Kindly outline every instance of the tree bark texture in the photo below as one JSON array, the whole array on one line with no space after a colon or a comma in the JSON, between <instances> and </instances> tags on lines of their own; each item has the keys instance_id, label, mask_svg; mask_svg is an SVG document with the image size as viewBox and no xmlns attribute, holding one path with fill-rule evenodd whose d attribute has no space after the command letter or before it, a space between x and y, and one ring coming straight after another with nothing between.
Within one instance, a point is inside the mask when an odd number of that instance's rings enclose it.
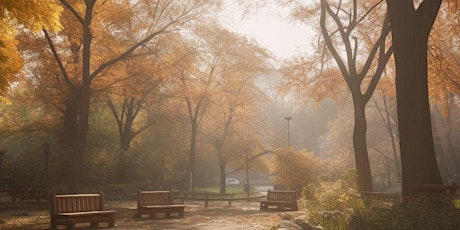
<instances>
[{"instance_id":1,"label":"tree bark texture","mask_svg":"<svg viewBox=\"0 0 460 230\"><path fill-rule=\"evenodd\" d=\"M400 136L400 146L402 173L402 190L403 196L408 196L414 194L414 185L418 183L433 184L440 184L442 183L436 159L432 131L430 109L428 97L427 48L428 38L432 27L440 7L441 0L424 0L416 10L412 0L387 0L391 26L396 70L396 82L398 119Z\"/></svg>"},{"instance_id":2,"label":"tree bark texture","mask_svg":"<svg viewBox=\"0 0 460 230\"><path fill-rule=\"evenodd\" d=\"M81 173L85 157L85 151L88 131L89 129L89 114L91 87L90 65L91 57L91 47L93 35L92 36L90 25L91 25L95 0L85 0L86 8L85 16L82 22L83 40L83 54L82 58L83 62L82 67L82 83L75 96L76 96L78 105L78 115L76 139L74 149L73 164L72 164L68 187L68 193L77 193L80 187Z\"/></svg>"},{"instance_id":3,"label":"tree bark texture","mask_svg":"<svg viewBox=\"0 0 460 230\"><path fill-rule=\"evenodd\" d=\"M367 124L365 112L366 103L361 96L353 96L354 112L354 121L353 138L353 142L355 157L356 167L358 174L357 183L360 191L373 191L372 180L372 176L370 164L368 155L367 142L366 133L367 135Z\"/></svg>"}]
</instances>

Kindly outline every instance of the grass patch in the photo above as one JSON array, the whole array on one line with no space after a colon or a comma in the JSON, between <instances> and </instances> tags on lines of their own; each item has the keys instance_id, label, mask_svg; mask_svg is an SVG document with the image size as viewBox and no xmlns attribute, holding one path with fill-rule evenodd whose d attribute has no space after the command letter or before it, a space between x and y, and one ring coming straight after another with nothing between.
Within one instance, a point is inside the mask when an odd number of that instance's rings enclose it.
<instances>
[{"instance_id":1,"label":"grass patch","mask_svg":"<svg viewBox=\"0 0 460 230\"><path fill-rule=\"evenodd\" d=\"M220 187L218 186L213 186L211 187L195 187L195 191L198 192L205 192L216 193L220 193ZM244 188L241 186L227 186L226 189L226 193L234 193L232 194L244 193Z\"/></svg>"}]
</instances>

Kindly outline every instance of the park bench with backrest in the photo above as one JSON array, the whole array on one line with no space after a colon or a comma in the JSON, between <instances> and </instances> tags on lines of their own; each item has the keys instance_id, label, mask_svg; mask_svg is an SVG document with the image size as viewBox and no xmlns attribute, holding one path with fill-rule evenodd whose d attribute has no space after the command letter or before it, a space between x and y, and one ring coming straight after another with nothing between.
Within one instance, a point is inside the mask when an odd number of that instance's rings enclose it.
<instances>
[{"instance_id":1,"label":"park bench with backrest","mask_svg":"<svg viewBox=\"0 0 460 230\"><path fill-rule=\"evenodd\" d=\"M456 192L459 188L457 184L453 183L448 185L436 184L416 184L414 187L414 192L417 198L418 197L423 197L429 199L438 201L443 202L454 205L454 204L453 200L456 199Z\"/></svg>"},{"instance_id":2,"label":"park bench with backrest","mask_svg":"<svg viewBox=\"0 0 460 230\"><path fill-rule=\"evenodd\" d=\"M137 211L135 215L136 218L140 218L143 214L148 215L152 218L156 218L158 214L164 214L165 217L169 217L173 214L177 214L178 217L183 217L185 205L173 204L171 191L138 191L137 202Z\"/></svg>"},{"instance_id":3,"label":"park bench with backrest","mask_svg":"<svg viewBox=\"0 0 460 230\"><path fill-rule=\"evenodd\" d=\"M260 201L260 210L270 210L283 211L287 210L292 211L297 211L298 209L297 200L295 191L277 190L268 190L267 195L267 200L263 201Z\"/></svg>"},{"instance_id":4,"label":"park bench with backrest","mask_svg":"<svg viewBox=\"0 0 460 230\"><path fill-rule=\"evenodd\" d=\"M50 201L51 230L56 230L58 225L65 225L67 229L73 229L77 223L90 223L92 227L98 227L99 223L107 223L108 227L112 227L115 226L115 217L116 211L110 210L104 210L104 197L102 193L95 194L71 194L61 195L51 194Z\"/></svg>"},{"instance_id":5,"label":"park bench with backrest","mask_svg":"<svg viewBox=\"0 0 460 230\"><path fill-rule=\"evenodd\" d=\"M454 195L458 188L458 187L459 186L454 183L449 185L431 184L416 184L414 190L416 194L433 194L450 195Z\"/></svg>"},{"instance_id":6,"label":"park bench with backrest","mask_svg":"<svg viewBox=\"0 0 460 230\"><path fill-rule=\"evenodd\" d=\"M11 202L15 202L19 199L20 203L26 200L32 200L36 202L37 203L39 203L40 199L40 190L38 186L11 186L13 187L8 187L7 190L8 193L11 197Z\"/></svg>"},{"instance_id":7,"label":"park bench with backrest","mask_svg":"<svg viewBox=\"0 0 460 230\"><path fill-rule=\"evenodd\" d=\"M389 192L378 192L364 191L360 191L358 196L364 200L371 201L375 200L376 201L385 201L395 203L399 202L401 196L399 193Z\"/></svg>"}]
</instances>

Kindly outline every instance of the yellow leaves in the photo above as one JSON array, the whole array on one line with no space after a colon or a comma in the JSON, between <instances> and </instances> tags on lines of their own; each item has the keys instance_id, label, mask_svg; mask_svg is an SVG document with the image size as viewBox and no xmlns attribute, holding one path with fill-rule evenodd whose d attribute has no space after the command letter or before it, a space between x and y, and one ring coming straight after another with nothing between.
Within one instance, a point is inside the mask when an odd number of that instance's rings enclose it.
<instances>
[{"instance_id":1,"label":"yellow leaves","mask_svg":"<svg viewBox=\"0 0 460 230\"><path fill-rule=\"evenodd\" d=\"M295 151L292 149L280 149L274 153L271 163L270 170L270 174L273 175L276 182L285 186L291 189L296 189L301 190L303 186L305 186L314 181L317 175L318 171L321 167L321 161L313 155L313 153L302 151Z\"/></svg>"},{"instance_id":2,"label":"yellow leaves","mask_svg":"<svg viewBox=\"0 0 460 230\"><path fill-rule=\"evenodd\" d=\"M430 36L428 53L429 57L428 67L429 71L429 77L430 101L442 106L442 109L447 112L449 99L453 97L453 95L460 93L460 75L458 74L460 71L460 54L459 50L460 46L458 33L460 32L458 20L450 20L453 18L458 18L460 15L460 10L458 1L448 1L447 7L440 11Z\"/></svg>"},{"instance_id":3,"label":"yellow leaves","mask_svg":"<svg viewBox=\"0 0 460 230\"><path fill-rule=\"evenodd\" d=\"M326 64L321 64L316 61L321 58L317 56L310 57L297 57L290 60L286 61L280 71L283 76L283 81L279 84L278 89L282 95L288 95L292 92L301 103L306 103L311 99L318 102L326 98L337 98L345 92L346 85L342 76L338 69L334 68L326 68Z\"/></svg>"},{"instance_id":4,"label":"yellow leaves","mask_svg":"<svg viewBox=\"0 0 460 230\"><path fill-rule=\"evenodd\" d=\"M0 104L4 104L9 105L11 104L11 101L10 101L6 98L2 96L0 96ZM0 119L0 123L2 123L3 120Z\"/></svg>"},{"instance_id":5,"label":"yellow leaves","mask_svg":"<svg viewBox=\"0 0 460 230\"><path fill-rule=\"evenodd\" d=\"M3 3L0 3L0 17L5 18L16 19L18 23L33 31L33 32L37 32L41 30L43 26L55 30L59 30L61 27L59 22L59 18L62 11L62 7L54 0L3 0Z\"/></svg>"},{"instance_id":6,"label":"yellow leaves","mask_svg":"<svg viewBox=\"0 0 460 230\"><path fill-rule=\"evenodd\" d=\"M15 37L17 32L14 28L10 27L11 23L10 25L6 20L0 18L0 93L5 92L10 83L14 80L15 74L19 72L23 65L22 60L19 54L16 49L18 43Z\"/></svg>"},{"instance_id":7,"label":"yellow leaves","mask_svg":"<svg viewBox=\"0 0 460 230\"><path fill-rule=\"evenodd\" d=\"M4 93L9 85L14 80L14 76L19 72L23 65L22 59L16 48L18 44L16 38L18 26L22 26L34 32L38 32L45 26L51 29L58 30L60 29L59 19L62 8L55 0L3 0L0 4L0 93Z\"/></svg>"}]
</instances>

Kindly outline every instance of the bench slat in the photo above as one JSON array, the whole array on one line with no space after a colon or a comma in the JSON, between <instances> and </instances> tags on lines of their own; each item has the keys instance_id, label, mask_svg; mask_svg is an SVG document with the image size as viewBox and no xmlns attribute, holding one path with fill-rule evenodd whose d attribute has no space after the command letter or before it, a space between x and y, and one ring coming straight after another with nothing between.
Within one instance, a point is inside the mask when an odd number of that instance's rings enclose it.
<instances>
[{"instance_id":1,"label":"bench slat","mask_svg":"<svg viewBox=\"0 0 460 230\"><path fill-rule=\"evenodd\" d=\"M281 211L285 211L286 207L289 210L293 211L297 211L298 209L297 200L295 191L277 190L268 190L267 195L267 200L265 201L260 201L260 210L271 210L270 206L275 206L275 210Z\"/></svg>"},{"instance_id":2,"label":"bench slat","mask_svg":"<svg viewBox=\"0 0 460 230\"><path fill-rule=\"evenodd\" d=\"M173 213L177 213L179 217L183 217L185 205L179 205L173 204L172 199L172 193L169 191L138 191L137 204L137 211L134 218L140 218L143 214L148 215L152 218L155 218L157 213L161 213L168 217Z\"/></svg>"},{"instance_id":3,"label":"bench slat","mask_svg":"<svg viewBox=\"0 0 460 230\"><path fill-rule=\"evenodd\" d=\"M57 229L57 225L66 225L67 228L72 228L77 223L91 223L92 226L96 225L100 222L106 222L110 228L115 225L115 217L116 211L108 210L104 210L103 193L97 194L75 194L59 195L51 194L50 203L50 207L51 229Z\"/></svg>"}]
</instances>

